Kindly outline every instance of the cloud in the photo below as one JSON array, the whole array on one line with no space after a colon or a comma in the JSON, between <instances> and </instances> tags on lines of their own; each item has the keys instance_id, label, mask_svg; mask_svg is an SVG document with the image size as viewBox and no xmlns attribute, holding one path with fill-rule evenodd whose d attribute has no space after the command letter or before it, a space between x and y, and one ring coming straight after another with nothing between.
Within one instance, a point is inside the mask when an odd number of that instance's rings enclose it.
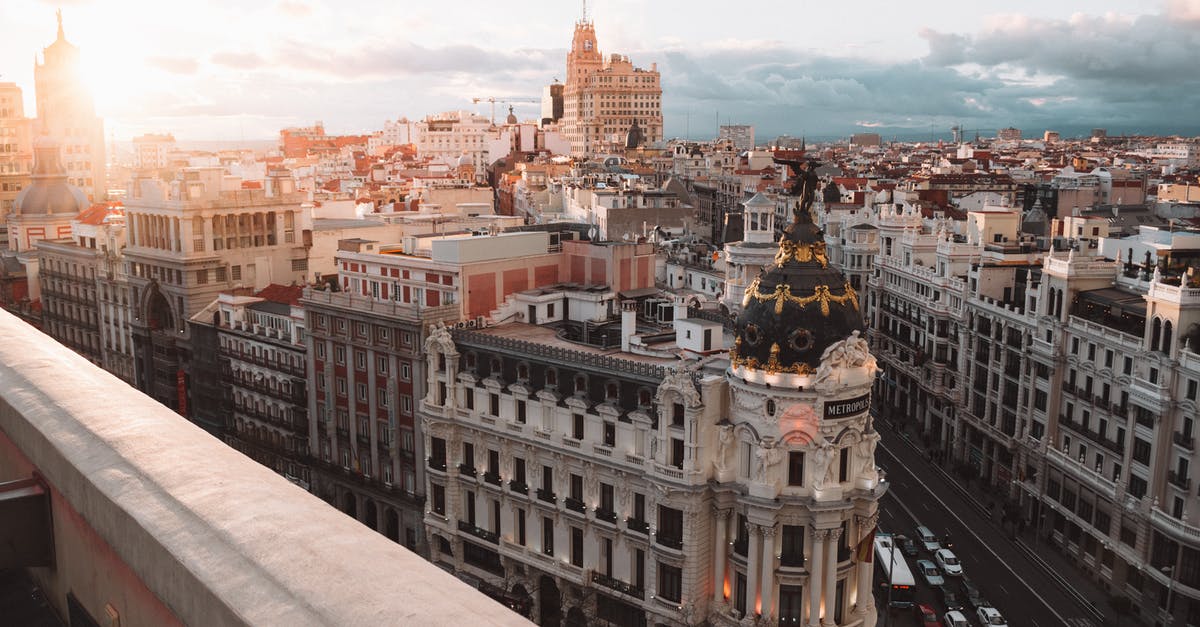
<instances>
[{"instance_id":1,"label":"cloud","mask_svg":"<svg viewBox=\"0 0 1200 627\"><path fill-rule=\"evenodd\" d=\"M223 66L236 69L256 69L264 66L265 60L258 54L251 52L220 52L212 54L211 59L212 63Z\"/></svg>"},{"instance_id":2,"label":"cloud","mask_svg":"<svg viewBox=\"0 0 1200 627\"><path fill-rule=\"evenodd\" d=\"M1168 0L1167 5L1167 15L1171 20L1188 23L1195 25L1200 24L1200 0Z\"/></svg>"},{"instance_id":3,"label":"cloud","mask_svg":"<svg viewBox=\"0 0 1200 627\"><path fill-rule=\"evenodd\" d=\"M175 57L151 57L147 59L148 64L152 66L173 74L188 75L195 74L198 69L198 64L194 59Z\"/></svg>"},{"instance_id":4,"label":"cloud","mask_svg":"<svg viewBox=\"0 0 1200 627\"><path fill-rule=\"evenodd\" d=\"M278 3L278 8L280 12L296 17L306 17L312 14L313 9L310 4L297 0L284 0Z\"/></svg>"},{"instance_id":5,"label":"cloud","mask_svg":"<svg viewBox=\"0 0 1200 627\"><path fill-rule=\"evenodd\" d=\"M560 71L565 52L542 49L522 49L511 51L492 50L473 45L459 44L440 47L427 47L404 41L368 44L356 49L318 47L308 42L291 41L280 47L273 55L273 62L300 72L322 74L343 79L389 78L398 75L433 74L463 74L490 75L497 73L517 74L523 71L534 70L541 72Z\"/></svg>"}]
</instances>

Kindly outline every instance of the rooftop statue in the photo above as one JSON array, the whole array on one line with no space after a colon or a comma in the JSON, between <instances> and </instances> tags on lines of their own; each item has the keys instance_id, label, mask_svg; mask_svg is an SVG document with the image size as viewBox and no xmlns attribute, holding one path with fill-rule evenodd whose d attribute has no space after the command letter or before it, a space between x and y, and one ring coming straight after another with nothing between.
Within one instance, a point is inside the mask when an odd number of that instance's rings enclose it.
<instances>
[{"instance_id":1,"label":"rooftop statue","mask_svg":"<svg viewBox=\"0 0 1200 627\"><path fill-rule=\"evenodd\" d=\"M799 222L805 219L811 219L810 209L814 199L819 183L815 170L818 163L814 161L804 160L794 160L775 158L774 163L788 166L795 179L788 191L790 195L799 197L800 201L793 205L793 221Z\"/></svg>"}]
</instances>

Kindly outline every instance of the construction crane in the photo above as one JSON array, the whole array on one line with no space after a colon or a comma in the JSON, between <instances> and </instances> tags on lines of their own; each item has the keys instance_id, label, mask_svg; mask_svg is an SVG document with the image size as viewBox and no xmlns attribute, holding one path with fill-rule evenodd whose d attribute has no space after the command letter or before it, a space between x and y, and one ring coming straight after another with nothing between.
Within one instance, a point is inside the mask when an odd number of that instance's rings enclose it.
<instances>
[{"instance_id":1,"label":"construction crane","mask_svg":"<svg viewBox=\"0 0 1200 627\"><path fill-rule=\"evenodd\" d=\"M491 115L491 123L495 126L495 105L498 101L502 104L523 103L540 103L542 99L532 98L508 97L474 97L471 101L475 104L482 102L486 102L490 103Z\"/></svg>"}]
</instances>

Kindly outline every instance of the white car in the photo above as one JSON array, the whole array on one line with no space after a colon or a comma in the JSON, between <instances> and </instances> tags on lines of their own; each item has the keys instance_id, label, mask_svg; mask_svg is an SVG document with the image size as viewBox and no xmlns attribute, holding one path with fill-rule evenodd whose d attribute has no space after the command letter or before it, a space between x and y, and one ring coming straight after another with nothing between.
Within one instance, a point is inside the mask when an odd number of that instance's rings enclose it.
<instances>
[{"instance_id":1,"label":"white car","mask_svg":"<svg viewBox=\"0 0 1200 627\"><path fill-rule=\"evenodd\" d=\"M940 586L944 584L944 579L935 564L928 560L917 560L917 569L928 585L933 586Z\"/></svg>"},{"instance_id":2,"label":"white car","mask_svg":"<svg viewBox=\"0 0 1200 627\"><path fill-rule=\"evenodd\" d=\"M992 607L985 606L977 608L977 616L980 624L984 627L1007 627L1008 624L999 611Z\"/></svg>"},{"instance_id":3,"label":"white car","mask_svg":"<svg viewBox=\"0 0 1200 627\"><path fill-rule=\"evenodd\" d=\"M917 539L923 549L930 553L933 553L942 548L936 536L926 526L918 526L916 530Z\"/></svg>"},{"instance_id":4,"label":"white car","mask_svg":"<svg viewBox=\"0 0 1200 627\"><path fill-rule=\"evenodd\" d=\"M944 627L971 627L965 615L961 611L953 610L948 612L944 616L943 621Z\"/></svg>"},{"instance_id":5,"label":"white car","mask_svg":"<svg viewBox=\"0 0 1200 627\"><path fill-rule=\"evenodd\" d=\"M935 552L934 557L937 564L946 576L962 576L963 572L963 568L961 563L952 551L948 549L941 549Z\"/></svg>"}]
</instances>

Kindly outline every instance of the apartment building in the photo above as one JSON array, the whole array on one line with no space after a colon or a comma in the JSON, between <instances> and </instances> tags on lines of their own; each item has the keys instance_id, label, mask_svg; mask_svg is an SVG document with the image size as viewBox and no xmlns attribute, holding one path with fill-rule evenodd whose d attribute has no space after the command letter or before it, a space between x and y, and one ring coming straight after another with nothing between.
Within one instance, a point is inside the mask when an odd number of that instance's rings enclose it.
<instances>
[{"instance_id":1,"label":"apartment building","mask_svg":"<svg viewBox=\"0 0 1200 627\"><path fill-rule=\"evenodd\" d=\"M29 185L33 164L33 142L32 120L25 117L22 89L13 82L0 82L0 221L4 220L12 209L17 194L25 187Z\"/></svg>"}]
</instances>

